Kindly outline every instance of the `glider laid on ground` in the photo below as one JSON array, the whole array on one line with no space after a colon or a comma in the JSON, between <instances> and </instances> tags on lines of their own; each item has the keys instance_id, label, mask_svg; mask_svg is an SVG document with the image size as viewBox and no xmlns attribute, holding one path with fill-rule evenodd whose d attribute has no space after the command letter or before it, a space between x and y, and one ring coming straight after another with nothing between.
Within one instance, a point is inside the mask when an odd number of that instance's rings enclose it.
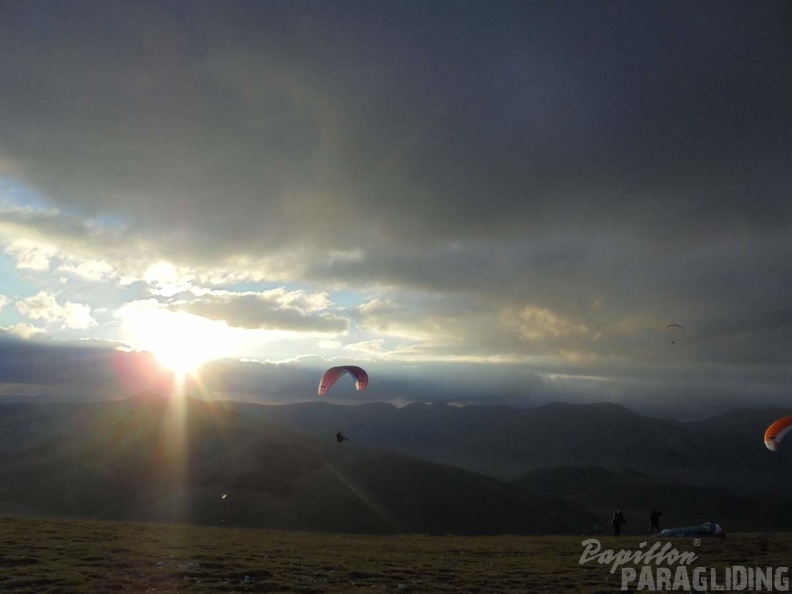
<instances>
[{"instance_id":1,"label":"glider laid on ground","mask_svg":"<svg viewBox=\"0 0 792 594\"><path fill-rule=\"evenodd\" d=\"M780 445L780 443L784 438L792 429L792 416L787 416L777 420L770 425L765 432L764 437L764 442L767 448L772 451L776 451Z\"/></svg>"},{"instance_id":2,"label":"glider laid on ground","mask_svg":"<svg viewBox=\"0 0 792 594\"><path fill-rule=\"evenodd\" d=\"M670 537L703 536L726 536L725 532L721 526L714 522L706 522L699 525L675 528L671 528L662 530L655 535L657 538Z\"/></svg>"},{"instance_id":3,"label":"glider laid on ground","mask_svg":"<svg viewBox=\"0 0 792 594\"><path fill-rule=\"evenodd\" d=\"M356 390L361 391L365 389L368 383L368 376L365 370L360 367L350 365L348 366L339 366L328 369L323 375L320 382L318 390L318 395L324 395L336 381L341 376L348 373L355 379Z\"/></svg>"}]
</instances>

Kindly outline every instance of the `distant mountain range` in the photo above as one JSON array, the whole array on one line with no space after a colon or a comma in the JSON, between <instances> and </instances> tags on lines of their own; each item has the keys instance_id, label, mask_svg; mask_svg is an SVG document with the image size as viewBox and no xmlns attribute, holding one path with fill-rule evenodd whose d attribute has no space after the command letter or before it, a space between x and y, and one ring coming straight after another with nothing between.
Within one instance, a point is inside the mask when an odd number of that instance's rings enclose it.
<instances>
[{"instance_id":1,"label":"distant mountain range","mask_svg":"<svg viewBox=\"0 0 792 594\"><path fill-rule=\"evenodd\" d=\"M526 410L497 407L411 404L400 409L385 403L344 406L321 402L274 406L168 399L150 393L130 399L98 403L0 403L0 512L132 520L184 522L304 530L380 533L528 534L605 532L612 509L620 507L638 521L628 526L639 533L651 507L663 507L665 524L699 523L712 518L739 530L792 529L791 447L771 454L760 440L766 425L785 411L739 411L703 421L687 423L643 417L617 405L552 405ZM351 440L337 444L334 433L343 428Z\"/></svg>"},{"instance_id":2,"label":"distant mountain range","mask_svg":"<svg viewBox=\"0 0 792 594\"><path fill-rule=\"evenodd\" d=\"M509 480L530 470L560 466L594 466L619 471L638 471L654 479L725 488L738 493L760 493L792 495L792 443L776 452L768 452L763 443L763 432L773 420L792 412L788 410L738 410L704 420L689 422L643 417L619 405L606 403L578 405L555 403L531 409L517 409L506 407L430 405L415 403L399 408L386 404L343 406L320 402L270 406L228 404L246 417L262 419L320 436L344 427L352 439L438 462L449 464L505 480Z\"/></svg>"},{"instance_id":3,"label":"distant mountain range","mask_svg":"<svg viewBox=\"0 0 792 594\"><path fill-rule=\"evenodd\" d=\"M0 441L4 451L0 456L0 512L148 521L170 521L250 527L358 533L500 534L580 533L590 530L599 519L583 509L553 495L535 494L514 485L457 468L425 461L362 443L337 443L333 433L322 439L237 412L233 407L191 399L181 402L150 394L127 400L94 404L0 404Z\"/></svg>"}]
</instances>

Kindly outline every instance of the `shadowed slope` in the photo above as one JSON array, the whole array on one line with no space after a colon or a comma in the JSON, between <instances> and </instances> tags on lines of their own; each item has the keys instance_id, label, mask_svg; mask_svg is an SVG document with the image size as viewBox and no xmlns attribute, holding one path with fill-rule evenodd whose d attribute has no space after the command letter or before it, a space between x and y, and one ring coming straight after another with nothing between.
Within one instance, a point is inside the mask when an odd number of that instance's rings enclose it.
<instances>
[{"instance_id":1,"label":"shadowed slope","mask_svg":"<svg viewBox=\"0 0 792 594\"><path fill-rule=\"evenodd\" d=\"M5 510L24 505L32 513L115 519L173 521L253 527L376 533L413 532L465 534L583 532L591 528L594 517L559 498L533 495L524 490L484 476L355 443L337 444L331 434L325 440L257 419L241 417L231 408L192 399L181 401L149 396L96 405L75 416L72 426L60 425L61 433L35 446L1 456L0 471L6 479L0 497Z\"/></svg>"},{"instance_id":2,"label":"shadowed slope","mask_svg":"<svg viewBox=\"0 0 792 594\"><path fill-rule=\"evenodd\" d=\"M792 495L792 473L788 472L792 458L792 446L772 453L764 447L763 436L766 426L785 412L778 410L741 410L694 422L644 417L616 404L603 403L582 405L558 403L524 410L501 407L410 404L401 409L381 403L342 407L325 402L277 406L233 405L242 415L265 419L315 434L323 434L343 425L354 439L431 460L450 464L499 478L510 479L532 469L558 466L581 465L605 467L615 471L632 470L645 472L656 479L727 488L735 491Z\"/></svg>"},{"instance_id":3,"label":"shadowed slope","mask_svg":"<svg viewBox=\"0 0 792 594\"><path fill-rule=\"evenodd\" d=\"M730 531L792 530L792 497L768 495L740 495L723 488L703 487L656 480L640 473L613 471L599 467L585 467L576 466L538 469L515 478L512 482L533 492L550 494L563 497L572 503L586 508L598 515L602 523L606 523L615 509L622 508L629 519L625 534L644 534L649 524L649 513L653 507L663 510L662 526L694 525L711 520L717 521Z\"/></svg>"}]
</instances>

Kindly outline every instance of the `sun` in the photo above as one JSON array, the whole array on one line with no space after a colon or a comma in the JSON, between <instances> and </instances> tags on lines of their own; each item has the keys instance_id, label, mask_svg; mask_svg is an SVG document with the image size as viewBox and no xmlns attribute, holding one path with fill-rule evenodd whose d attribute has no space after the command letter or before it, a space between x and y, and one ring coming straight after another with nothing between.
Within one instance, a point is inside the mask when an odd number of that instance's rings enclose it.
<instances>
[{"instance_id":1,"label":"sun","mask_svg":"<svg viewBox=\"0 0 792 594\"><path fill-rule=\"evenodd\" d=\"M206 352L200 345L188 340L166 340L151 349L150 350L160 365L173 371L179 374L192 374L196 373L202 364L213 357L210 353Z\"/></svg>"},{"instance_id":2,"label":"sun","mask_svg":"<svg viewBox=\"0 0 792 594\"><path fill-rule=\"evenodd\" d=\"M152 308L144 308L124 319L125 334L136 348L150 352L162 366L171 370L178 375L196 374L202 364L210 360L227 356L230 350L228 335L228 328L224 323L210 320L193 314Z\"/></svg>"}]
</instances>

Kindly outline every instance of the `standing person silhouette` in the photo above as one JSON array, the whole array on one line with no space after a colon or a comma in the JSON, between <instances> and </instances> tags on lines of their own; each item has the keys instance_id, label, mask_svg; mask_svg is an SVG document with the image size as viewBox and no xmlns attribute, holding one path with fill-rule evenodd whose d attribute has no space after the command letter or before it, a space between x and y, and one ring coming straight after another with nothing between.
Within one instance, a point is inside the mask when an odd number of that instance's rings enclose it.
<instances>
[{"instance_id":1,"label":"standing person silhouette","mask_svg":"<svg viewBox=\"0 0 792 594\"><path fill-rule=\"evenodd\" d=\"M647 535L655 534L660 531L659 522L659 518L662 514L662 511L657 509L653 508L650 514L650 523L649 527L647 531Z\"/></svg>"},{"instance_id":2,"label":"standing person silhouette","mask_svg":"<svg viewBox=\"0 0 792 594\"><path fill-rule=\"evenodd\" d=\"M614 514L612 520L612 525L614 529L614 536L621 536L621 531L622 525L626 524L626 520L621 510L617 510Z\"/></svg>"}]
</instances>

